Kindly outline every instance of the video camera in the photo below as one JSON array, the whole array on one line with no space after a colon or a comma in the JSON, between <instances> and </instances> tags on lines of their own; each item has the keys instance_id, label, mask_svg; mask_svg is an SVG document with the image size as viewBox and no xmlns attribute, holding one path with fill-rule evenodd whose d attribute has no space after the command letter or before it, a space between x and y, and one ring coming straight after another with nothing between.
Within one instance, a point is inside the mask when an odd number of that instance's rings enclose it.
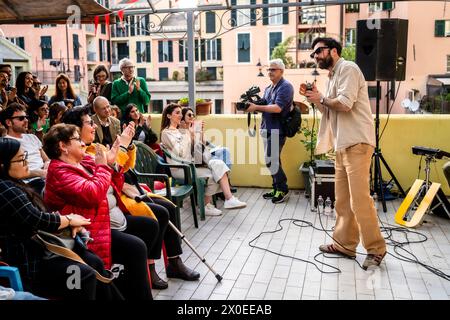
<instances>
[{"instance_id":1,"label":"video camera","mask_svg":"<svg viewBox=\"0 0 450 320\"><path fill-rule=\"evenodd\" d=\"M262 105L266 103L265 102L258 94L260 92L260 88L256 86L252 86L251 88L247 90L244 94L242 94L240 98L241 100L240 102L236 103L236 109L240 111L245 111L248 107L250 102L258 105Z\"/></svg>"}]
</instances>

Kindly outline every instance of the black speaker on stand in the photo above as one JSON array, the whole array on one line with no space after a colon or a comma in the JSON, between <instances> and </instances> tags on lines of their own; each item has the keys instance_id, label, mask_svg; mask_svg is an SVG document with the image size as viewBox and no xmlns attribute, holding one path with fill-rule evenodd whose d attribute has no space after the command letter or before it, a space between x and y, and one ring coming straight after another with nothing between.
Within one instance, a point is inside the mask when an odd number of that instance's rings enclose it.
<instances>
[{"instance_id":1,"label":"black speaker on stand","mask_svg":"<svg viewBox=\"0 0 450 320\"><path fill-rule=\"evenodd\" d=\"M356 43L356 62L360 68L365 77L366 81L376 81L376 110L375 123L376 145L372 159L374 164L373 177L373 192L376 192L382 200L383 211L387 212L381 168L381 162L382 162L396 184L401 193L405 198L406 194L382 154L379 144L379 115L381 90L380 81L402 81L405 79L407 50L407 42L408 20L396 19L370 19L370 20L357 20Z\"/></svg>"}]
</instances>

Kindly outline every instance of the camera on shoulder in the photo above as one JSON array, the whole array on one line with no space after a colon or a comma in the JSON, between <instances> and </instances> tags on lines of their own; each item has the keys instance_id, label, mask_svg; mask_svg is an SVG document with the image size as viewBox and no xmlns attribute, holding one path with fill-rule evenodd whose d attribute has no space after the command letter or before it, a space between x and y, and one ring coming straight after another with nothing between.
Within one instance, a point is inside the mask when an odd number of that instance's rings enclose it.
<instances>
[{"instance_id":1,"label":"camera on shoulder","mask_svg":"<svg viewBox=\"0 0 450 320\"><path fill-rule=\"evenodd\" d=\"M253 103L259 105L264 105L265 103L263 99L257 94L260 93L260 88L257 86L253 86L249 89L246 92L240 96L241 101L236 103L236 109L239 111L245 111L249 107L249 103Z\"/></svg>"}]
</instances>

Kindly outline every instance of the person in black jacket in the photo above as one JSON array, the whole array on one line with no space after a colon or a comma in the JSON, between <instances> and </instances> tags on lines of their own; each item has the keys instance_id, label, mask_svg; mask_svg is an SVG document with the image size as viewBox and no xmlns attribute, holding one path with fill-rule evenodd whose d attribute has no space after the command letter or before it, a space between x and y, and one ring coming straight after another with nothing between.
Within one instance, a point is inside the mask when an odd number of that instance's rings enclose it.
<instances>
[{"instance_id":1,"label":"person in black jacket","mask_svg":"<svg viewBox=\"0 0 450 320\"><path fill-rule=\"evenodd\" d=\"M128 125L129 122L134 121L136 130L133 140L141 141L154 149L154 144L157 142L158 138L151 128L151 119L150 115L144 115L140 113L136 105L132 103L128 104L122 117L122 127Z\"/></svg>"},{"instance_id":2,"label":"person in black jacket","mask_svg":"<svg viewBox=\"0 0 450 320\"><path fill-rule=\"evenodd\" d=\"M93 268L103 273L103 264L100 258L79 245L75 246L74 250L88 265L82 264L63 257L54 257L50 259L44 259L44 249L31 239L37 230L53 233L65 228L70 227L73 236L83 230L83 226L90 224L90 220L75 214L61 216L58 212L48 213L40 197L20 180L28 175L27 154L16 139L0 138L0 244L2 260L12 266L18 267L25 290L29 291L42 296L49 296L67 299L93 300L97 298L106 298L107 288L102 284L98 283ZM68 273L69 268L77 267L79 271L79 287L76 291L69 289L67 285L73 273Z\"/></svg>"}]
</instances>

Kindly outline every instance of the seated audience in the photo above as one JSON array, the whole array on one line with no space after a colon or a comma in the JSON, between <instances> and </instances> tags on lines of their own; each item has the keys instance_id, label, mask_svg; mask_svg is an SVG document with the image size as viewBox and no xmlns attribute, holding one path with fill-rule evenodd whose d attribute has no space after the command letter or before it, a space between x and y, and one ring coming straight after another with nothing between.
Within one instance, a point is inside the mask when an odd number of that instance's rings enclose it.
<instances>
[{"instance_id":1,"label":"seated audience","mask_svg":"<svg viewBox=\"0 0 450 320\"><path fill-rule=\"evenodd\" d=\"M151 126L151 116L141 114L135 104L129 104L125 109L121 122L122 126L127 125L131 122L135 123L136 132L133 140L136 140L142 142L155 149L156 147L155 143L157 142L158 138L156 134L152 131Z\"/></svg>"},{"instance_id":2,"label":"seated audience","mask_svg":"<svg viewBox=\"0 0 450 320\"><path fill-rule=\"evenodd\" d=\"M187 129L179 129L182 117L182 113L181 106L174 104L169 104L164 110L162 115L161 132L161 144L174 156L188 162L194 162L194 157L192 152L194 143L194 129L192 126ZM225 198L224 209L233 209L245 207L246 203L233 196L231 192L227 174L230 170L222 160L212 159L207 162L207 167L196 168L198 177L207 178L207 183L205 191L205 215L220 215L221 211L214 207L211 203L212 195L219 193L221 188ZM173 177L181 179L184 173L178 169L171 169ZM177 162L167 158L167 162L176 163Z\"/></svg>"},{"instance_id":3,"label":"seated audience","mask_svg":"<svg viewBox=\"0 0 450 320\"><path fill-rule=\"evenodd\" d=\"M99 143L105 146L111 146L116 139L121 133L120 121L117 119L111 116L111 110L109 101L105 97L99 96L93 102L93 106L95 113L92 117L92 119L96 125L96 131L95 138L94 142Z\"/></svg>"},{"instance_id":4,"label":"seated audience","mask_svg":"<svg viewBox=\"0 0 450 320\"><path fill-rule=\"evenodd\" d=\"M147 254L152 283L152 287L156 289L165 289L169 285L160 278L155 269L155 260L160 259L163 240L166 247L169 263L166 270L168 278L178 278L190 281L196 280L200 277L199 273L186 267L180 257L182 252L181 245L181 240L173 229L168 226L168 220L175 224L176 218L176 208L174 204L161 196L150 194L153 202L137 203L134 199L138 192L135 187L124 182L125 178L123 173L134 167L136 158L136 147L130 143L134 134L134 123L130 123L119 138L121 147L114 156L114 147L107 153L108 164L117 166L119 170L113 174L112 184L113 194L109 188L108 201L111 217L116 217L111 222L111 228L134 234L146 242L148 250ZM74 124L79 126L81 140L87 145L86 152L92 154L98 144L93 143L95 134L95 124L89 116L89 107L77 107L67 112L63 119L64 123ZM135 220L133 216L137 216L145 219L149 224L148 217L156 218L158 228L156 241L152 243L149 239L150 231L144 232L135 227Z\"/></svg>"},{"instance_id":5,"label":"seated audience","mask_svg":"<svg viewBox=\"0 0 450 320\"><path fill-rule=\"evenodd\" d=\"M121 111L119 107L115 105L111 105L111 115L117 119L119 120L123 118L122 117Z\"/></svg>"},{"instance_id":6,"label":"seated audience","mask_svg":"<svg viewBox=\"0 0 450 320\"><path fill-rule=\"evenodd\" d=\"M6 137L19 141L23 149L27 152L28 156L29 175L23 180L29 185L38 193L41 193L44 187L49 159L43 150L41 142L38 137L32 134L27 134L28 130L28 117L25 110L25 107L16 103L13 103L5 110L0 113L0 120L7 130L7 134Z\"/></svg>"},{"instance_id":7,"label":"seated audience","mask_svg":"<svg viewBox=\"0 0 450 320\"><path fill-rule=\"evenodd\" d=\"M22 104L29 106L32 101L37 99L36 98L36 94L33 88L33 76L31 72L28 72L24 71L26 72L21 72L17 77L15 87L16 85L17 91L17 95Z\"/></svg>"},{"instance_id":8,"label":"seated audience","mask_svg":"<svg viewBox=\"0 0 450 320\"><path fill-rule=\"evenodd\" d=\"M80 98L76 95L71 85L70 79L67 75L63 74L59 74L56 78L55 83L55 95L52 96L47 104L51 105L55 102L62 102L69 108L76 106L82 105Z\"/></svg>"},{"instance_id":9,"label":"seated audience","mask_svg":"<svg viewBox=\"0 0 450 320\"><path fill-rule=\"evenodd\" d=\"M38 76L37 75L33 75L33 87L32 87L35 93L35 98L38 100L45 101L47 102L48 100L48 96L47 98L46 93L48 89L48 85L46 85L43 87L41 87L42 84Z\"/></svg>"},{"instance_id":10,"label":"seated audience","mask_svg":"<svg viewBox=\"0 0 450 320\"><path fill-rule=\"evenodd\" d=\"M47 132L50 126L49 117L49 107L45 101L37 100L32 100L29 106L28 113L29 117L30 129L31 133L35 134L41 141L43 136Z\"/></svg>"},{"instance_id":11,"label":"seated audience","mask_svg":"<svg viewBox=\"0 0 450 320\"><path fill-rule=\"evenodd\" d=\"M51 105L50 104L49 113L49 126L51 127L56 124L61 123L61 119L64 114L67 110L68 109L64 104L59 102L56 102Z\"/></svg>"},{"instance_id":12,"label":"seated audience","mask_svg":"<svg viewBox=\"0 0 450 320\"><path fill-rule=\"evenodd\" d=\"M29 291L42 296L50 296L67 299L81 299L90 300L108 298L104 295L108 291L103 284L97 281L93 267L99 272L103 272L103 264L97 256L77 244L73 250L89 265L82 264L63 257L55 257L49 260L44 258L44 253L41 247L31 239L38 229L52 233L65 228L70 228L74 236L92 223L88 219L76 214L63 216L56 212L47 211L39 195L20 181L29 175L28 162L28 156L17 140L6 138L0 138L0 244L2 259L10 265L18 267L25 290ZM80 271L80 285L78 290L72 290L67 287L67 282L70 275L67 273L68 267L76 265Z\"/></svg>"},{"instance_id":13,"label":"seated audience","mask_svg":"<svg viewBox=\"0 0 450 320\"><path fill-rule=\"evenodd\" d=\"M100 65L95 68L93 73L94 81L91 83L89 88L88 103L92 104L95 98L99 96L103 96L109 101L111 101L112 82L109 81L109 73L107 69L104 65Z\"/></svg>"}]
</instances>

